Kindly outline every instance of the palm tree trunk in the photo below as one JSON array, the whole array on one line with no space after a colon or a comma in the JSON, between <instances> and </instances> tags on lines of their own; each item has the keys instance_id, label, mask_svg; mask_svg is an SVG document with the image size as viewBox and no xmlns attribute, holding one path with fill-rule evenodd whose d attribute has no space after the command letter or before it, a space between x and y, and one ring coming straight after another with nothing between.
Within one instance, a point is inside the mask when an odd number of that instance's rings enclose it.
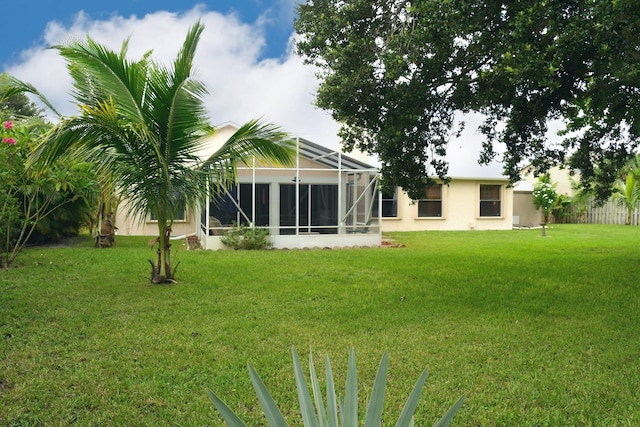
<instances>
[{"instance_id":1,"label":"palm tree trunk","mask_svg":"<svg viewBox=\"0 0 640 427\"><path fill-rule=\"evenodd\" d=\"M159 231L157 255L157 262L154 264L150 259L149 261L152 266L151 279L151 283L175 283L174 270L171 265L170 250L171 243L170 245L171 226L166 225L166 221L159 220L158 225Z\"/></svg>"},{"instance_id":2,"label":"palm tree trunk","mask_svg":"<svg viewBox=\"0 0 640 427\"><path fill-rule=\"evenodd\" d=\"M174 280L172 268L171 264L170 249L171 243L170 245L171 226L164 226L164 238L162 256L162 264L164 273L161 268L161 274L163 273L166 282L173 282Z\"/></svg>"}]
</instances>

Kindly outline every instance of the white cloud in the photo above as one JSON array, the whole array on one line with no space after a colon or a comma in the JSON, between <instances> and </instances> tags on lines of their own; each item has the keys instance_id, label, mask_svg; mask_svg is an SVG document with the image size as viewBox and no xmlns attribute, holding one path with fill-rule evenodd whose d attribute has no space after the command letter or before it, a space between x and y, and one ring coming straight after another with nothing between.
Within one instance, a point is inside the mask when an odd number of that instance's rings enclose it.
<instances>
[{"instance_id":1,"label":"white cloud","mask_svg":"<svg viewBox=\"0 0 640 427\"><path fill-rule=\"evenodd\" d=\"M303 64L300 58L290 53L279 59L259 59L265 44L264 32L267 19L259 19L253 24L242 23L235 15L224 15L197 7L183 14L157 12L140 17L134 16L127 17L115 16L108 20L92 20L81 12L68 28L57 22L48 23L43 38L47 46L66 43L75 39L84 39L87 35L115 50L119 50L124 39L130 36L129 53L134 59L153 49L153 58L160 63L170 64L181 46L188 28L200 19L205 26L196 55L196 77L205 83L211 93L206 100L212 124L231 122L241 124L251 119L262 117L281 126L291 133L334 148L338 147L337 126L328 113L313 107L314 94L318 83L312 67ZM56 52L41 45L22 52L21 62L6 70L11 74L34 85L65 115L74 114L77 110L70 98L71 81L63 61Z\"/></svg>"}]
</instances>

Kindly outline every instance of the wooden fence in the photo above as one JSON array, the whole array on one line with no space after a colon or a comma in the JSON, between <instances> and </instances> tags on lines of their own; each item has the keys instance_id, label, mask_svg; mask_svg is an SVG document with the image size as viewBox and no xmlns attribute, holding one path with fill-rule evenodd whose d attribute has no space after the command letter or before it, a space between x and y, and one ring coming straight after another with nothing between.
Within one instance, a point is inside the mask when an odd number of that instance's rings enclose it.
<instances>
[{"instance_id":1,"label":"wooden fence","mask_svg":"<svg viewBox=\"0 0 640 427\"><path fill-rule=\"evenodd\" d=\"M598 206L593 203L588 206L584 218L584 222L595 224L620 224L624 225L626 221L627 212L626 208L618 206L617 203L612 200L608 200L604 205ZM631 218L631 225L640 225L640 203L632 213Z\"/></svg>"}]
</instances>

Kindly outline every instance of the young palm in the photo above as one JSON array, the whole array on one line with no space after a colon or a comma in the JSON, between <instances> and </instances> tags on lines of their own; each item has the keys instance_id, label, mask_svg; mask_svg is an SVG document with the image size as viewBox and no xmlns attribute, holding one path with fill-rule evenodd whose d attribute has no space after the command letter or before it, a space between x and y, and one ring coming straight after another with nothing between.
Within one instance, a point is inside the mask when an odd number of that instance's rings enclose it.
<instances>
[{"instance_id":1,"label":"young palm","mask_svg":"<svg viewBox=\"0 0 640 427\"><path fill-rule=\"evenodd\" d=\"M91 39L54 47L67 62L74 85L73 95L80 108L79 116L63 117L34 153L33 161L51 162L63 154L90 153L112 172L122 197L127 200L131 213L142 221L149 213L158 221L158 261L152 261L152 283L174 281L175 266L171 265L169 237L174 219L185 206L195 208L201 203L207 193L228 185L236 179L236 164L254 157L280 164L289 164L293 144L289 136L272 125L251 121L240 128L230 140L211 157L203 162L197 157L204 143L216 132L207 119L203 98L207 92L203 84L192 77L193 60L197 44L204 27L198 22L189 31L172 67L162 66L151 60L149 52L136 62L126 59L128 40L124 42L120 52L114 52ZM32 88L24 84L20 89L38 93Z\"/></svg>"},{"instance_id":2,"label":"young palm","mask_svg":"<svg viewBox=\"0 0 640 427\"><path fill-rule=\"evenodd\" d=\"M637 208L640 201L640 157L636 157L630 161L624 171L625 176L614 184L614 191L613 195L619 206L624 207L627 211L625 224L630 226L633 212Z\"/></svg>"}]
</instances>

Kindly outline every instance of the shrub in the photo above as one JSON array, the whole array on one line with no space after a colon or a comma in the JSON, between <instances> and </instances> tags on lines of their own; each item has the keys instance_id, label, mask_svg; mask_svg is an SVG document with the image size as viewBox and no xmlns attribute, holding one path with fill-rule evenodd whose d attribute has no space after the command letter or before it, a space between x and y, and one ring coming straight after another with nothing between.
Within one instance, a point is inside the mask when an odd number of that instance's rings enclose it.
<instances>
[{"instance_id":1,"label":"shrub","mask_svg":"<svg viewBox=\"0 0 640 427\"><path fill-rule=\"evenodd\" d=\"M237 250L240 249L251 250L270 249L273 245L270 239L269 229L252 226L238 225L234 223L233 228L226 233L221 239L222 243Z\"/></svg>"},{"instance_id":2,"label":"shrub","mask_svg":"<svg viewBox=\"0 0 640 427\"><path fill-rule=\"evenodd\" d=\"M39 165L27 167L29 155L49 129L49 125L37 119L22 122L6 121L0 128L0 267L9 267L26 243L54 239L77 232L90 211L87 202L95 191L96 183L92 165L71 159L65 159L44 168Z\"/></svg>"}]
</instances>

